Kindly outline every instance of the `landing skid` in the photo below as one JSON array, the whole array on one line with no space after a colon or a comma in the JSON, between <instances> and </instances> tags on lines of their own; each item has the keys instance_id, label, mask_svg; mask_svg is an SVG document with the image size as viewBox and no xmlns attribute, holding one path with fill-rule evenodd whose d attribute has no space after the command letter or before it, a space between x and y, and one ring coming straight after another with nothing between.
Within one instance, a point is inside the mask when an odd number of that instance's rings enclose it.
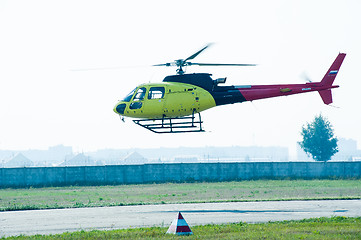
<instances>
[{"instance_id":1,"label":"landing skid","mask_svg":"<svg viewBox=\"0 0 361 240\"><path fill-rule=\"evenodd\" d=\"M202 128L202 122L200 113L198 113L198 119L193 112L192 116L183 117L175 118L169 118L165 117L161 118L149 119L133 120L133 122L153 132L158 133L174 133L197 132L205 132Z\"/></svg>"}]
</instances>

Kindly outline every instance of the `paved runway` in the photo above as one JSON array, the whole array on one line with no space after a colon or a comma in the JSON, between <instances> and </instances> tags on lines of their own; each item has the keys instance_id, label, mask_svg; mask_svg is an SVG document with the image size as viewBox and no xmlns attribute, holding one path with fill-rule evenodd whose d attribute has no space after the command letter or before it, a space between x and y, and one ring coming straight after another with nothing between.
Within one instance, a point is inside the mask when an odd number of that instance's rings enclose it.
<instances>
[{"instance_id":1,"label":"paved runway","mask_svg":"<svg viewBox=\"0 0 361 240\"><path fill-rule=\"evenodd\" d=\"M168 227L176 216L178 211L180 211L190 226L214 223L246 222L251 223L287 220L296 220L315 217L346 216L354 217L361 216L361 200L328 200L326 201L289 201L255 202L215 203L191 204L175 204L153 205L89 208L44 210L21 211L7 212L0 212L0 236L11 236L23 234L27 235L40 234L52 234L83 230L105 230L135 227L162 226Z\"/></svg>"}]
</instances>

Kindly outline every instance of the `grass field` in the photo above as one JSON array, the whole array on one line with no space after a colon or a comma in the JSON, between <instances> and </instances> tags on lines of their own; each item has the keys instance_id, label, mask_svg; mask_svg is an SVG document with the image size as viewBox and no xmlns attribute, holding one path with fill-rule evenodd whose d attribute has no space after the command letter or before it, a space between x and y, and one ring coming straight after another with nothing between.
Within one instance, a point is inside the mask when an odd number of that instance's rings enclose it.
<instances>
[{"instance_id":1,"label":"grass field","mask_svg":"<svg viewBox=\"0 0 361 240\"><path fill-rule=\"evenodd\" d=\"M85 186L63 187L39 188L17 189L0 189L0 211L61 208L132 205L147 204L183 203L206 202L241 201L295 200L324 199L361 199L361 179L353 180L264 180L232 182L194 183L178 183L128 185L108 186Z\"/></svg>"},{"instance_id":2,"label":"grass field","mask_svg":"<svg viewBox=\"0 0 361 240\"><path fill-rule=\"evenodd\" d=\"M357 239L361 239L361 218L331 217L333 218L319 218L296 221L273 222L260 224L247 224L242 222L233 224L211 225L198 226L190 227L194 235L182 237L166 234L167 228L160 227L129 229L106 231L92 231L88 232L84 231L51 235L20 236L16 237L2 238L8 240L13 239L22 240L29 239L46 240L55 239L76 240L80 239L84 240L103 239L175 239L268 239Z\"/></svg>"}]
</instances>

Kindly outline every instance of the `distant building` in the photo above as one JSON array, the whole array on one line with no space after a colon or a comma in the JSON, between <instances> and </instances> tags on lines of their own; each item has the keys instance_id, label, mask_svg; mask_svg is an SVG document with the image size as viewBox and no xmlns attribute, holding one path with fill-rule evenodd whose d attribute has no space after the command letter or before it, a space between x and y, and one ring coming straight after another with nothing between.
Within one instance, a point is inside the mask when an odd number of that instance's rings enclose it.
<instances>
[{"instance_id":1,"label":"distant building","mask_svg":"<svg viewBox=\"0 0 361 240\"><path fill-rule=\"evenodd\" d=\"M95 161L95 165L98 166L102 166L106 165L104 161L100 160L96 160L98 161Z\"/></svg>"},{"instance_id":2,"label":"distant building","mask_svg":"<svg viewBox=\"0 0 361 240\"><path fill-rule=\"evenodd\" d=\"M121 160L121 163L124 164L128 165L129 164L143 164L148 163L148 160L140 154L137 152L133 152L129 154Z\"/></svg>"},{"instance_id":3,"label":"distant building","mask_svg":"<svg viewBox=\"0 0 361 240\"><path fill-rule=\"evenodd\" d=\"M22 151L23 154L33 161L36 165L40 166L51 165L55 164L56 165L62 162L66 159L68 159L74 157L72 150L72 147L60 145L50 147L46 150L30 150Z\"/></svg>"},{"instance_id":4,"label":"distant building","mask_svg":"<svg viewBox=\"0 0 361 240\"><path fill-rule=\"evenodd\" d=\"M217 147L207 146L205 147L196 147L158 148L142 149L138 148L128 149L105 149L92 152L87 154L94 159L103 161L107 165L111 165L128 164L132 161L126 159L134 152L146 157L145 163L162 163L179 161L184 162L228 162L251 161L249 162L258 161L288 161L289 157L288 147L267 147L253 146L243 147L239 146L223 147ZM141 160L136 163L130 163L131 164L142 164L144 160Z\"/></svg>"},{"instance_id":5,"label":"distant building","mask_svg":"<svg viewBox=\"0 0 361 240\"><path fill-rule=\"evenodd\" d=\"M198 161L198 157L196 156L177 156L174 158L174 162L177 163L197 163Z\"/></svg>"},{"instance_id":6,"label":"distant building","mask_svg":"<svg viewBox=\"0 0 361 240\"><path fill-rule=\"evenodd\" d=\"M26 167L30 167L34 165L34 164L31 160L26 157L21 153L19 153L17 154L9 160L5 162L4 167L9 168Z\"/></svg>"},{"instance_id":7,"label":"distant building","mask_svg":"<svg viewBox=\"0 0 361 240\"><path fill-rule=\"evenodd\" d=\"M96 162L89 157L85 155L82 153L81 153L77 155L76 156L69 160L67 160L58 165L59 166L95 166L96 164Z\"/></svg>"},{"instance_id":8,"label":"distant building","mask_svg":"<svg viewBox=\"0 0 361 240\"><path fill-rule=\"evenodd\" d=\"M0 150L0 162L2 159L4 163L6 159L13 158L11 157L15 155L13 154L19 152L21 153L27 158L31 160L35 166L43 167L48 166L55 166L67 159L74 157L72 150L72 147L68 146L58 145L56 146L50 147L46 150L38 150L34 149L17 151L9 150ZM0 165L1 167L1 162Z\"/></svg>"},{"instance_id":9,"label":"distant building","mask_svg":"<svg viewBox=\"0 0 361 240\"><path fill-rule=\"evenodd\" d=\"M352 139L339 138L338 145L339 152L334 155L332 159L335 160L351 160L356 159L361 157L361 150L358 150L357 147L357 141Z\"/></svg>"}]
</instances>

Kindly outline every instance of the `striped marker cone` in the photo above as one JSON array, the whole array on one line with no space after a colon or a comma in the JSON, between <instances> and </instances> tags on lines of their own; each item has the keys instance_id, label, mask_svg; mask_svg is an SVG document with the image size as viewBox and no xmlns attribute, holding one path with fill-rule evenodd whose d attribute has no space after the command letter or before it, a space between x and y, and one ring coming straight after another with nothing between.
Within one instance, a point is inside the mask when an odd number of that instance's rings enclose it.
<instances>
[{"instance_id":1,"label":"striped marker cone","mask_svg":"<svg viewBox=\"0 0 361 240\"><path fill-rule=\"evenodd\" d=\"M167 232L167 233L171 234L184 235L189 235L193 234L190 228L180 212L179 211L177 219L174 219Z\"/></svg>"}]
</instances>

